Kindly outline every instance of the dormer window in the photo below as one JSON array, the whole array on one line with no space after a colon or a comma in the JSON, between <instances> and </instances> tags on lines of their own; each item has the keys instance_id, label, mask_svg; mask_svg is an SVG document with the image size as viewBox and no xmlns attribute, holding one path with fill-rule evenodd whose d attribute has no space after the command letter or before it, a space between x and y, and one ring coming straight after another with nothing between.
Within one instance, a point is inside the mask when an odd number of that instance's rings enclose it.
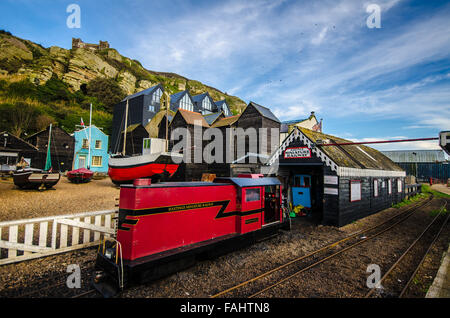
<instances>
[{"instance_id":1,"label":"dormer window","mask_svg":"<svg viewBox=\"0 0 450 318\"><path fill-rule=\"evenodd\" d=\"M212 111L210 110L212 110L212 106L210 101L209 98L205 98L203 102L203 108L206 110Z\"/></svg>"},{"instance_id":2,"label":"dormer window","mask_svg":"<svg viewBox=\"0 0 450 318\"><path fill-rule=\"evenodd\" d=\"M189 97L186 93L181 100L180 103L180 108L190 111L193 111L193 105L189 98Z\"/></svg>"},{"instance_id":3,"label":"dormer window","mask_svg":"<svg viewBox=\"0 0 450 318\"><path fill-rule=\"evenodd\" d=\"M222 110L226 116L229 116L230 114L230 112L226 104L223 104L222 109Z\"/></svg>"},{"instance_id":4,"label":"dormer window","mask_svg":"<svg viewBox=\"0 0 450 318\"><path fill-rule=\"evenodd\" d=\"M158 88L153 94L153 96L152 101L155 102L159 103L162 95L162 93L161 89Z\"/></svg>"}]
</instances>

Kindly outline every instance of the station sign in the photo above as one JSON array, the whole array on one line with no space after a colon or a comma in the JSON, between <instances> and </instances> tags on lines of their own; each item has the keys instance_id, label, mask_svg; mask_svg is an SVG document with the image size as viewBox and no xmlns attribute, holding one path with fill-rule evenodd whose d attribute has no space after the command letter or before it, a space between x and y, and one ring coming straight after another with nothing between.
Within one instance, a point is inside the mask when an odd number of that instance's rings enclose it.
<instances>
[{"instance_id":1,"label":"station sign","mask_svg":"<svg viewBox=\"0 0 450 318\"><path fill-rule=\"evenodd\" d=\"M338 185L338 177L336 176L325 175L324 178L324 183L327 184Z\"/></svg>"},{"instance_id":2,"label":"station sign","mask_svg":"<svg viewBox=\"0 0 450 318\"><path fill-rule=\"evenodd\" d=\"M311 158L311 150L307 147L292 147L290 148L286 148L286 150L284 152L284 159L304 158Z\"/></svg>"},{"instance_id":3,"label":"station sign","mask_svg":"<svg viewBox=\"0 0 450 318\"><path fill-rule=\"evenodd\" d=\"M339 194L339 190L336 188L331 188L325 187L324 190L324 194L334 195L338 195Z\"/></svg>"}]
</instances>

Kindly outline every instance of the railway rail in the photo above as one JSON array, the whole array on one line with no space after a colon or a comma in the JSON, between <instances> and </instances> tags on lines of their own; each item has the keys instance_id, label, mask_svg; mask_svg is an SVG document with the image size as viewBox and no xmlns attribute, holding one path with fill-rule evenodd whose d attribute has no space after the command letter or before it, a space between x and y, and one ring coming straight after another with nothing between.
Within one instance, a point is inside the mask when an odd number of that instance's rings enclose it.
<instances>
[{"instance_id":1,"label":"railway rail","mask_svg":"<svg viewBox=\"0 0 450 318\"><path fill-rule=\"evenodd\" d=\"M413 215L416 211L425 207L433 201L432 195L425 200L414 204L386 220L369 228L360 230L349 235L342 239L327 245L306 255L299 257L266 272L251 279L238 284L211 296L213 298L224 296L239 297L247 297L251 298L256 297L273 288L280 285L296 276L365 242L378 236L403 222ZM6 297L69 297L74 298L91 297L98 293L92 288L88 282L93 270L93 260L84 263L81 269L83 285L81 289L71 289L66 286L67 273L59 273L55 275L38 280L26 288L31 291L20 290L10 291ZM411 282L429 251L441 232L448 220L448 215L438 233L433 239L422 259L399 296L403 296L407 287ZM283 273L283 278L270 281L266 279L271 275ZM384 280L393 270L392 270L385 274Z\"/></svg>"},{"instance_id":2,"label":"railway rail","mask_svg":"<svg viewBox=\"0 0 450 318\"><path fill-rule=\"evenodd\" d=\"M433 199L433 194L425 200L415 204L385 221L369 228L358 231L342 239L327 245L306 255L299 257L248 280L215 294L210 297L213 298L221 297L226 295L232 297L245 297L252 298L260 295L267 291L280 285L298 275L326 261L339 255L344 252L357 246L380 235L408 219L418 209L423 208L431 203ZM262 282L263 277L266 279L272 275L282 273L281 278L280 278L269 284ZM340 247L340 250L333 252L334 249ZM248 289L247 292L241 290L245 287ZM266 286L253 286L258 284ZM369 236L374 231L376 232Z\"/></svg>"},{"instance_id":3,"label":"railway rail","mask_svg":"<svg viewBox=\"0 0 450 318\"><path fill-rule=\"evenodd\" d=\"M382 288L375 288L370 290L365 296L366 299L372 296L379 297L387 296L390 297L396 296L402 298L407 292L410 285L430 251L442 232L446 225L450 216L450 213L445 217L442 215L446 208L447 204L446 201L438 213L425 228L409 246L404 252L382 277L379 283L381 285L385 282L387 282L387 278L391 277L395 270L401 270L401 266L405 261L408 256L413 255L414 249L418 255L422 251L426 248L426 252L422 254L421 258L417 265L414 266L414 271L409 276L409 278L406 282L403 287L401 286L402 280L392 277L390 282ZM444 219L440 225L439 223L439 219L443 219ZM383 291L388 289L388 290L392 290L388 293ZM395 293L394 289L400 292ZM406 270L402 270L403 273Z\"/></svg>"},{"instance_id":4,"label":"railway rail","mask_svg":"<svg viewBox=\"0 0 450 318\"><path fill-rule=\"evenodd\" d=\"M59 298L64 297L75 297L86 294L86 288L90 288L89 282L94 268L93 266L94 260L89 260L80 265L81 278L82 288L71 288L67 287L67 279L69 274L65 272L60 272L34 281L28 286L8 291L2 295L2 297L15 298L55 297Z\"/></svg>"}]
</instances>

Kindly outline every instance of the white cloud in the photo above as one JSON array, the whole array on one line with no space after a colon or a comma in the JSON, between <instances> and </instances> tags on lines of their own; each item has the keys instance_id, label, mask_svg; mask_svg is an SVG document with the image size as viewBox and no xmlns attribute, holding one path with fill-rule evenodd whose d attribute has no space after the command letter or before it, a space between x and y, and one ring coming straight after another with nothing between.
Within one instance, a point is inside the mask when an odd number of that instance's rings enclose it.
<instances>
[{"instance_id":1,"label":"white cloud","mask_svg":"<svg viewBox=\"0 0 450 318\"><path fill-rule=\"evenodd\" d=\"M311 43L315 45L320 45L324 39L327 33L328 29L328 27L324 27L320 33L315 37L311 40Z\"/></svg>"}]
</instances>

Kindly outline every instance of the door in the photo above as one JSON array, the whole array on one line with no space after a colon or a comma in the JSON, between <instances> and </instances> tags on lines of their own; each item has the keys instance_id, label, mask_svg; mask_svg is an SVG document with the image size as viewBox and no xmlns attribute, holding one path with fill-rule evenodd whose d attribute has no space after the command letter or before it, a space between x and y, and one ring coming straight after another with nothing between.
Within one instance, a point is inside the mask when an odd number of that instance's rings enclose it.
<instances>
[{"instance_id":1,"label":"door","mask_svg":"<svg viewBox=\"0 0 450 318\"><path fill-rule=\"evenodd\" d=\"M300 205L307 208L311 208L311 175L295 175L293 180L292 189L292 193L293 203L294 207Z\"/></svg>"},{"instance_id":2,"label":"door","mask_svg":"<svg viewBox=\"0 0 450 318\"><path fill-rule=\"evenodd\" d=\"M275 222L280 221L281 213L280 190L280 186L265 186L264 191L264 210L263 225Z\"/></svg>"},{"instance_id":3,"label":"door","mask_svg":"<svg viewBox=\"0 0 450 318\"><path fill-rule=\"evenodd\" d=\"M86 168L86 156L79 156L78 165L78 169L82 168Z\"/></svg>"}]
</instances>

